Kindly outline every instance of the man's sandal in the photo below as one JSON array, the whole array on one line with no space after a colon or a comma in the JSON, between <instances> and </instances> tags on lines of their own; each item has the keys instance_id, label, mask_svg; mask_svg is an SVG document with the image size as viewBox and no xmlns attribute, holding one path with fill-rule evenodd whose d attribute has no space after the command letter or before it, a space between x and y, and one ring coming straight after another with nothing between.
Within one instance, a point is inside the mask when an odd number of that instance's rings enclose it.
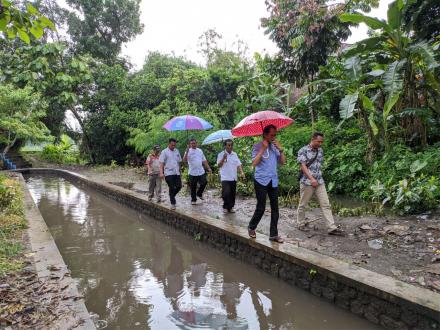
<instances>
[{"instance_id":1,"label":"man's sandal","mask_svg":"<svg viewBox=\"0 0 440 330\"><path fill-rule=\"evenodd\" d=\"M345 236L345 231L344 231L338 227L339 228L336 228L328 232L329 235L340 236Z\"/></svg>"},{"instance_id":2,"label":"man's sandal","mask_svg":"<svg viewBox=\"0 0 440 330\"><path fill-rule=\"evenodd\" d=\"M279 236L272 236L274 237L269 237L269 240L272 241L279 243L284 243L284 240Z\"/></svg>"}]
</instances>

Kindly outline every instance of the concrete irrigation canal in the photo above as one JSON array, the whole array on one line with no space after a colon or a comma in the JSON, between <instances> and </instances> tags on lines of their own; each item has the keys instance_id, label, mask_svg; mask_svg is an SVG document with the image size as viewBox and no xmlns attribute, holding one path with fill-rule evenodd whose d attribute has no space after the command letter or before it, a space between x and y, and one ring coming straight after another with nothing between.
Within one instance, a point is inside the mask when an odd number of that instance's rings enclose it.
<instances>
[{"instance_id":1,"label":"concrete irrigation canal","mask_svg":"<svg viewBox=\"0 0 440 330\"><path fill-rule=\"evenodd\" d=\"M74 173L63 171L34 169L24 173L29 191L47 225L64 260L68 267L95 325L115 329L172 329L176 328L251 329L375 329L380 327L399 329L437 329L439 324L440 295L425 289L415 287L399 281L290 244L279 246L261 238L254 241L248 240L245 229L216 221L211 218L171 211L167 207L150 203L141 194L106 184L98 183ZM84 329L93 327L85 315Z\"/></svg>"}]
</instances>

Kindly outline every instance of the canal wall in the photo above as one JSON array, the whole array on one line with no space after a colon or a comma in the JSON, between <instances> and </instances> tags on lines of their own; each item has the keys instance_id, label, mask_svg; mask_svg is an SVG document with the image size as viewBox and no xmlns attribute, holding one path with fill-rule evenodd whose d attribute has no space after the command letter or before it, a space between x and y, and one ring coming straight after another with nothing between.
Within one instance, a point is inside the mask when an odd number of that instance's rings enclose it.
<instances>
[{"instance_id":1,"label":"canal wall","mask_svg":"<svg viewBox=\"0 0 440 330\"><path fill-rule=\"evenodd\" d=\"M35 204L22 176L19 175L20 184L24 193L24 207L25 217L28 223L28 227L26 231L26 236L29 246L32 259L32 264L41 283L45 284L51 289L46 294L45 298L42 304L47 301L59 301L56 305L57 312L53 311L53 315L62 315L51 326L52 329L72 329L91 330L96 329L94 324L90 317L84 302L78 291L76 284L70 276L70 273L38 208Z\"/></svg>"},{"instance_id":2,"label":"canal wall","mask_svg":"<svg viewBox=\"0 0 440 330\"><path fill-rule=\"evenodd\" d=\"M440 295L432 291L414 286L387 276L376 273L328 256L287 243L281 244L270 242L266 236L258 235L257 239L249 239L247 229L224 222L205 215L178 210L174 211L164 205L149 202L144 195L109 184L97 182L87 177L69 171L52 169L25 169L23 173L47 174L60 176L74 183L92 188L111 198L140 212L181 230L195 238L238 259L251 264L290 284L301 288L336 305L387 329L440 329Z\"/></svg>"}]
</instances>

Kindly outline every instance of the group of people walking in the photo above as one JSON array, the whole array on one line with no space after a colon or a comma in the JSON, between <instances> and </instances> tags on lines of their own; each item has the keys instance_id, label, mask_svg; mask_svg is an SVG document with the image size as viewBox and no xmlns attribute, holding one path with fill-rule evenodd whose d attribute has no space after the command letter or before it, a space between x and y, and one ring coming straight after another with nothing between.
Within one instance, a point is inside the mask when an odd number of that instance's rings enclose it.
<instances>
[{"instance_id":1,"label":"group of people walking","mask_svg":"<svg viewBox=\"0 0 440 330\"><path fill-rule=\"evenodd\" d=\"M191 205L197 205L198 199L204 200L203 194L207 184L207 173L213 173L202 150L198 148L196 139L191 139L182 159L176 145L177 141L172 137L168 142L168 147L160 152L160 147L156 145L146 161L149 178L149 201L156 197L156 201L161 202L161 180L164 178L169 188L169 196L172 209L176 209L176 196L182 188L181 171L182 162L188 163L189 183L191 194ZM252 165L255 169L254 176L254 185L257 202L256 208L248 226L248 233L251 238L256 238L256 229L266 209L266 200L269 196L271 216L269 240L283 244L283 239L278 232L279 209L278 200L278 167L286 164L286 158L281 144L276 140L277 128L273 125L269 125L263 128L262 140L253 146L252 155ZM311 198L315 195L320 205L328 229L328 233L332 235L344 235L343 231L335 224L321 170L324 154L321 146L324 140L323 133L315 132L312 136L309 144L299 150L297 160L300 165L300 173L298 178L300 182L300 199L297 211L297 228L302 231L310 231L309 225L305 217L305 210ZM229 139L224 142L224 150L218 154L217 159L222 187L223 213L235 213L235 203L238 175L244 178L244 174L241 162L237 154L233 150L233 141Z\"/></svg>"}]
</instances>

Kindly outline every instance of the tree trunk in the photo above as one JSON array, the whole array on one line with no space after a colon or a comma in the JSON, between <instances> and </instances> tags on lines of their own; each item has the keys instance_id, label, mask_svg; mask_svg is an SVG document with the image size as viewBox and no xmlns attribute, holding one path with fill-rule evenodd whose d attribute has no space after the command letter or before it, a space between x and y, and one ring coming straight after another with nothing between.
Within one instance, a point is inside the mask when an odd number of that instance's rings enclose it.
<instances>
[{"instance_id":1,"label":"tree trunk","mask_svg":"<svg viewBox=\"0 0 440 330\"><path fill-rule=\"evenodd\" d=\"M96 159L92 148L91 141L87 133L83 122L79 114L74 107L71 107L70 110L78 121L81 127L82 131L88 151L90 157L93 164L97 163L96 162Z\"/></svg>"},{"instance_id":2,"label":"tree trunk","mask_svg":"<svg viewBox=\"0 0 440 330\"><path fill-rule=\"evenodd\" d=\"M18 138L14 138L9 144L7 144L2 153L4 157L7 153L13 146L16 143L17 139Z\"/></svg>"},{"instance_id":3,"label":"tree trunk","mask_svg":"<svg viewBox=\"0 0 440 330\"><path fill-rule=\"evenodd\" d=\"M372 129L369 123L368 117L364 109L360 106L359 107L359 112L363 121L365 127L367 132L367 139L368 143L367 148L367 152L366 159L368 164L372 164L374 160L374 156L377 150L376 138L375 137Z\"/></svg>"}]
</instances>

